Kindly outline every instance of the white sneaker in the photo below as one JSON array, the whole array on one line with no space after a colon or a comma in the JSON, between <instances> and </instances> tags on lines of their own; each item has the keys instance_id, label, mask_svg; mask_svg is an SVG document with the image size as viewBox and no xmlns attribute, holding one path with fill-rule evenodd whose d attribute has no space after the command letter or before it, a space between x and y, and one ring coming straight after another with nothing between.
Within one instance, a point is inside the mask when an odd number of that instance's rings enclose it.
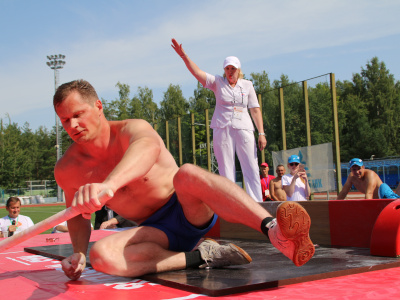
<instances>
[{"instance_id":1,"label":"white sneaker","mask_svg":"<svg viewBox=\"0 0 400 300\"><path fill-rule=\"evenodd\" d=\"M225 245L221 245L213 239L207 238L198 246L202 259L207 263L199 266L199 268L218 268L231 265L249 264L252 260L248 253L239 247L231 243Z\"/></svg>"},{"instance_id":2,"label":"white sneaker","mask_svg":"<svg viewBox=\"0 0 400 300\"><path fill-rule=\"evenodd\" d=\"M287 201L279 205L277 209L276 218L269 223L269 229L268 233L271 243L286 256L293 261L296 266L302 266L311 259L315 252L314 246L309 236L309 231L311 224L311 220L306 210L302 206L295 202L291 201Z\"/></svg>"}]
</instances>

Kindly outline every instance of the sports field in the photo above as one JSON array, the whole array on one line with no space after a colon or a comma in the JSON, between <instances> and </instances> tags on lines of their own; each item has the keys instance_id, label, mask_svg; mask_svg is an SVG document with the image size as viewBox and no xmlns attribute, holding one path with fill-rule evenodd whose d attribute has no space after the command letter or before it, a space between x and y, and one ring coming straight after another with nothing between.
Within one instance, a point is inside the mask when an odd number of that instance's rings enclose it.
<instances>
[{"instance_id":1,"label":"sports field","mask_svg":"<svg viewBox=\"0 0 400 300\"><path fill-rule=\"evenodd\" d=\"M25 215L30 217L34 223L35 224L59 212L60 211L65 209L65 204L61 203L58 205L42 205L26 206L22 206L21 209L20 214ZM4 216L8 215L7 211L4 206L0 208L0 217L4 217ZM92 224L94 224L94 219L95 215L93 213L92 215ZM45 233L51 233L52 229L50 229L44 232Z\"/></svg>"}]
</instances>

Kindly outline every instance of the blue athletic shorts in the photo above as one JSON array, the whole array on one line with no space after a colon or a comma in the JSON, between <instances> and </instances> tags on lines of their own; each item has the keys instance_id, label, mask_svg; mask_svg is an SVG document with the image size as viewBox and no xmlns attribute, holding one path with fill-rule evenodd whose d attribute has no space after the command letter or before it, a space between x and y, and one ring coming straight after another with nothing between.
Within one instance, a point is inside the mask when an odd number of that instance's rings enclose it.
<instances>
[{"instance_id":1,"label":"blue athletic shorts","mask_svg":"<svg viewBox=\"0 0 400 300\"><path fill-rule=\"evenodd\" d=\"M400 197L400 196L393 192L391 188L385 183L382 183L379 188L378 192L380 200L381 199L399 199Z\"/></svg>"},{"instance_id":2,"label":"blue athletic shorts","mask_svg":"<svg viewBox=\"0 0 400 300\"><path fill-rule=\"evenodd\" d=\"M189 223L184 214L181 205L178 200L176 194L174 193L168 202L140 225L138 226L147 226L156 228L164 232L167 236L169 240L169 251L187 252L193 249L201 238L213 227L217 220L218 216L214 213L209 225L205 228L198 228Z\"/></svg>"}]
</instances>

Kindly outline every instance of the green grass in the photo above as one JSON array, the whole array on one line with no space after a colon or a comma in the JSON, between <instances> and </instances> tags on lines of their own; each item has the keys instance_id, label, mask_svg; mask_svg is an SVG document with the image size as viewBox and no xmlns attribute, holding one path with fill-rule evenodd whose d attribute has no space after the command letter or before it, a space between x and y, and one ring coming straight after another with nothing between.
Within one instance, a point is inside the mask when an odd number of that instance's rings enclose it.
<instances>
[{"instance_id":1,"label":"green grass","mask_svg":"<svg viewBox=\"0 0 400 300\"><path fill-rule=\"evenodd\" d=\"M65 204L59 204L61 205L49 206L41 206L39 205L31 207L26 207L22 206L21 208L21 212L19 212L23 215L29 216L32 220L34 224L35 224L43 220L48 218L57 213L65 209ZM8 215L8 213L5 208L4 206L0 211L0 217L4 217L4 216ZM41 234L51 233L52 229L52 228L48 230L47 230ZM95 214L92 214L92 224L94 224L94 220Z\"/></svg>"}]
</instances>

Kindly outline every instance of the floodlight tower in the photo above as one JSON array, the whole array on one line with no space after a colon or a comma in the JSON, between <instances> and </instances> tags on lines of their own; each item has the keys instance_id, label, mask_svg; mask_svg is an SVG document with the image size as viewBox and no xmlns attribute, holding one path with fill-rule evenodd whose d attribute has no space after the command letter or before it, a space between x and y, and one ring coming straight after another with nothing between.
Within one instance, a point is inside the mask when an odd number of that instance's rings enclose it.
<instances>
[{"instance_id":1,"label":"floodlight tower","mask_svg":"<svg viewBox=\"0 0 400 300\"><path fill-rule=\"evenodd\" d=\"M53 55L47 56L48 62L45 63L50 67L50 68L54 70L54 75L55 91L57 90L58 86L58 79L59 69L62 69L65 63L65 55L59 54L57 55ZM56 113L55 115L56 131L56 145L55 145L57 153L57 161L61 158L62 154L62 144L61 131L59 119ZM57 192L57 201L59 202L63 202L63 201L61 189L58 185Z\"/></svg>"}]
</instances>

